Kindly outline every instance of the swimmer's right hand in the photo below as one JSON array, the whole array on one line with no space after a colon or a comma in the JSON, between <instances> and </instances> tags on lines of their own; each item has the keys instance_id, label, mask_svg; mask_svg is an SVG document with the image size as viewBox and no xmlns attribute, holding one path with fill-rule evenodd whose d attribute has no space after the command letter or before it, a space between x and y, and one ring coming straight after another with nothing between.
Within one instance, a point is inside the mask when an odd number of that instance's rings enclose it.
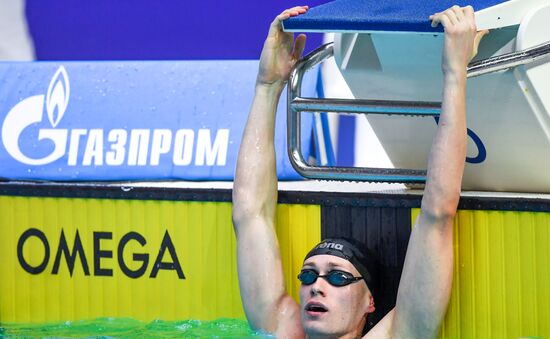
<instances>
[{"instance_id":1,"label":"swimmer's right hand","mask_svg":"<svg viewBox=\"0 0 550 339\"><path fill-rule=\"evenodd\" d=\"M444 74L453 73L465 73L468 65L471 60L477 53L478 46L481 39L489 31L485 30L477 32L475 20L474 11L471 6L461 7L455 5L445 11L429 16L432 21L432 27L436 27L439 24L443 24L445 31L445 45L444 49L442 66Z\"/></svg>"},{"instance_id":2,"label":"swimmer's right hand","mask_svg":"<svg viewBox=\"0 0 550 339\"><path fill-rule=\"evenodd\" d=\"M273 85L282 88L286 83L293 67L301 58L305 46L306 36L301 33L294 42L294 34L282 31L282 21L292 17L307 13L309 6L298 6L286 10L277 16L271 24L268 35L264 44L260 60L260 64L257 79L257 85Z\"/></svg>"}]
</instances>

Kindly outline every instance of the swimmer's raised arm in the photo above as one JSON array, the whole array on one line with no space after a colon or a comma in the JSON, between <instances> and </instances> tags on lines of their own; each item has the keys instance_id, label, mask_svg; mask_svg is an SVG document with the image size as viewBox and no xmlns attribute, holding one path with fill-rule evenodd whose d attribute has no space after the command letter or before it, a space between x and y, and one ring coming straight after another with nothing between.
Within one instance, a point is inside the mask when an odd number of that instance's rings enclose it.
<instances>
[{"instance_id":1,"label":"swimmer's raised arm","mask_svg":"<svg viewBox=\"0 0 550 339\"><path fill-rule=\"evenodd\" d=\"M430 153L428 164L427 180L420 213L410 238L393 317L392 328L392 338L434 338L446 311L452 285L453 265L453 222L459 199L466 152L466 110L465 106L467 67L481 38L487 32L476 32L474 12L471 6L462 8L456 6L430 17L434 25L441 23L445 30L445 36L442 67L444 81L443 88L442 110Z\"/></svg>"},{"instance_id":2,"label":"swimmer's raised arm","mask_svg":"<svg viewBox=\"0 0 550 339\"><path fill-rule=\"evenodd\" d=\"M277 183L274 142L275 115L278 101L294 64L300 59L305 43L305 36L300 34L294 42L293 34L283 32L281 22L289 17L303 14L308 10L308 6L300 6L285 11L274 19L271 25L262 51L254 98L242 139L238 157L233 193L233 221L237 242L238 272L241 295L245 313L252 328L269 332L281 337L304 336L300 323L299 306L286 292L279 248L274 226L277 200Z\"/></svg>"}]
</instances>

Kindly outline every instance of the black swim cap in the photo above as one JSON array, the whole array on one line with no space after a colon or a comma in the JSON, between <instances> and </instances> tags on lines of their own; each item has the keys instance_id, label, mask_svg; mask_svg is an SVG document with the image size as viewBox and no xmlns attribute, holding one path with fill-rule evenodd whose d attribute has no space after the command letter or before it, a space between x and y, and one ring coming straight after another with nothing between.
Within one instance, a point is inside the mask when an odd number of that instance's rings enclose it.
<instances>
[{"instance_id":1,"label":"black swim cap","mask_svg":"<svg viewBox=\"0 0 550 339\"><path fill-rule=\"evenodd\" d=\"M364 245L352 239L338 238L330 238L322 241L311 250L305 257L304 261L313 256L320 255L331 255L342 258L350 262L357 270L363 278L374 297L375 281L376 281L374 275L377 270L376 259L375 255Z\"/></svg>"}]
</instances>

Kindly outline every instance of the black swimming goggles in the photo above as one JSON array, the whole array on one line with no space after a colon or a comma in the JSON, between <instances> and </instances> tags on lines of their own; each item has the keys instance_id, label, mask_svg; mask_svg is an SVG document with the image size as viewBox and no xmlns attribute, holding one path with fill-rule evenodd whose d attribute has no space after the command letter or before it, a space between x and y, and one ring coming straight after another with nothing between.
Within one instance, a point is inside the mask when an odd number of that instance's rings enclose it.
<instances>
[{"instance_id":1,"label":"black swimming goggles","mask_svg":"<svg viewBox=\"0 0 550 339\"><path fill-rule=\"evenodd\" d=\"M340 287L345 286L363 279L363 277L354 277L351 273L343 271L337 270L333 270L324 275L319 275L319 273L312 269L303 269L298 276L298 280L299 279L303 285L310 285L314 283L319 278L324 278L327 282L333 286Z\"/></svg>"}]
</instances>

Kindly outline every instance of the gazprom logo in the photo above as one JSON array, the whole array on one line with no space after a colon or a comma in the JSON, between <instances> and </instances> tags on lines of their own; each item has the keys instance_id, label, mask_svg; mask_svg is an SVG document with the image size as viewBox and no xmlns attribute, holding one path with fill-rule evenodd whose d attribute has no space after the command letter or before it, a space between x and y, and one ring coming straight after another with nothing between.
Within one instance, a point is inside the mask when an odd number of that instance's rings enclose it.
<instances>
[{"instance_id":1,"label":"gazprom logo","mask_svg":"<svg viewBox=\"0 0 550 339\"><path fill-rule=\"evenodd\" d=\"M212 142L211 129L203 128L198 130L190 129L130 129L118 128L107 130L96 128L90 129L80 128L64 129L59 126L67 111L71 90L68 73L62 65L55 73L51 80L45 95L37 95L26 98L13 107L7 114L2 126L2 142L9 155L19 162L28 165L44 165L49 164L67 155L67 165L72 166L118 166L122 165L133 166L158 166L162 155L171 155L172 164L178 166L225 166L229 139L229 129L218 129ZM39 128L36 143L53 143L53 148L47 155L35 156L31 155L32 149L21 150L20 139L25 129L45 125L49 128ZM45 114L48 120L43 122ZM84 149L81 155L79 149Z\"/></svg>"},{"instance_id":2,"label":"gazprom logo","mask_svg":"<svg viewBox=\"0 0 550 339\"><path fill-rule=\"evenodd\" d=\"M10 110L5 119L2 128L2 140L6 149L11 156L20 162L30 165L44 165L52 162L60 158L64 155L66 147L68 131L60 129L55 129L62 118L68 105L70 90L68 76L65 69L62 65L57 71L53 77L48 88L47 95L38 95L27 98L23 100ZM53 151L47 156L40 158L32 158L24 154L19 147L19 137L25 128L35 123L40 123L43 118L44 105L46 108L51 128L39 130L38 141L42 141L46 139L53 141L54 147Z\"/></svg>"}]
</instances>

